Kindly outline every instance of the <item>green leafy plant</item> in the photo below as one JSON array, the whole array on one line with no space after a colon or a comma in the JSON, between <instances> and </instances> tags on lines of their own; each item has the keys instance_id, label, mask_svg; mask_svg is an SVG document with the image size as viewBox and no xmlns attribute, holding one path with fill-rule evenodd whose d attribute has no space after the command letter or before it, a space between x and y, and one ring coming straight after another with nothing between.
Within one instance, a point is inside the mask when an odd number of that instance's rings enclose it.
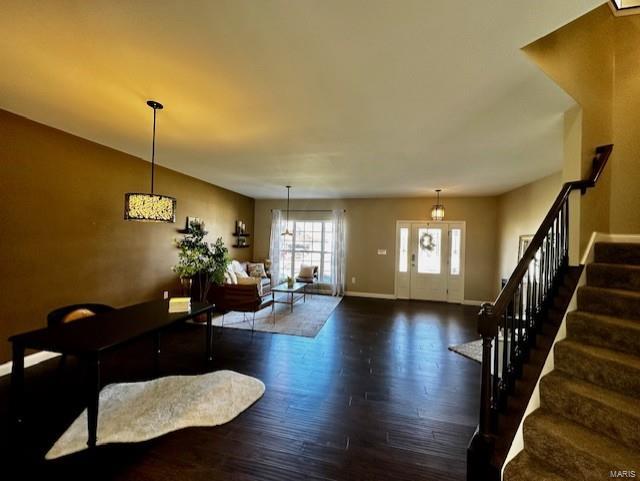
<instances>
[{"instance_id":1,"label":"green leafy plant","mask_svg":"<svg viewBox=\"0 0 640 481\"><path fill-rule=\"evenodd\" d=\"M218 285L224 283L224 274L230 261L228 250L220 236L213 245L203 240L207 233L204 229L204 224L196 221L191 221L184 237L175 241L179 250L178 257L178 263L171 269L181 278L192 278L199 291L199 301L205 301L209 290L212 284Z\"/></svg>"}]
</instances>

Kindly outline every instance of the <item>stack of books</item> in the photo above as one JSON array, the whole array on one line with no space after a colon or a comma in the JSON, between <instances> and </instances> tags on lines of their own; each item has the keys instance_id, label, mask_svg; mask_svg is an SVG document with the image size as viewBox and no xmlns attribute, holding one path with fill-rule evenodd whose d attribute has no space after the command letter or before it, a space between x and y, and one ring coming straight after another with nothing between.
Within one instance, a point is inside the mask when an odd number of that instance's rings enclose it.
<instances>
[{"instance_id":1,"label":"stack of books","mask_svg":"<svg viewBox=\"0 0 640 481\"><path fill-rule=\"evenodd\" d=\"M188 297L176 297L169 300L169 313L188 312L190 311L190 305L191 299Z\"/></svg>"}]
</instances>

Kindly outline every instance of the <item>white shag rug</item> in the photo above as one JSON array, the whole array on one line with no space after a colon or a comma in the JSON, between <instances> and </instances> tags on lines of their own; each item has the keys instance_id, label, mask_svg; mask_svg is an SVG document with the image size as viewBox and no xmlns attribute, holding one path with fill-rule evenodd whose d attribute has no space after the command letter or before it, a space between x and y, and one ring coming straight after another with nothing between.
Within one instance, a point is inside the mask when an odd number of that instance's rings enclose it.
<instances>
[{"instance_id":1,"label":"white shag rug","mask_svg":"<svg viewBox=\"0 0 640 481\"><path fill-rule=\"evenodd\" d=\"M225 370L194 376L169 376L145 382L110 384L100 391L97 445L113 443L131 443L149 440L186 427L203 426L215 426L229 422L257 401L265 391L265 385L258 379L231 371ZM46 459L50 460L87 449L87 412L85 409L46 454Z\"/></svg>"},{"instance_id":2,"label":"white shag rug","mask_svg":"<svg viewBox=\"0 0 640 481\"><path fill-rule=\"evenodd\" d=\"M311 296L307 295L306 302L300 300L295 303L292 312L289 304L275 303L275 324L271 307L264 308L256 313L255 322L255 330L259 331L309 337L315 337L322 328L334 310L341 303L342 297L315 294ZM224 317L224 328L252 329L253 313L229 312ZM222 326L222 315L214 317L213 322L215 326ZM276 299L285 299L284 295L276 293Z\"/></svg>"}]
</instances>

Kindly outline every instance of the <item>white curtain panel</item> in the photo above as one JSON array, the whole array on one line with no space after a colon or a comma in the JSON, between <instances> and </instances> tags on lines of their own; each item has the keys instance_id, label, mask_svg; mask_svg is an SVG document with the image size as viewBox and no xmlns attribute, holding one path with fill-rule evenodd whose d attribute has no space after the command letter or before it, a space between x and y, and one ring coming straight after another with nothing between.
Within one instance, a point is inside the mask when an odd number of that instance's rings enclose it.
<instances>
[{"instance_id":1,"label":"white curtain panel","mask_svg":"<svg viewBox=\"0 0 640 481\"><path fill-rule=\"evenodd\" d=\"M335 296L341 296L344 294L345 282L345 248L345 214L343 209L333 210L333 216L332 220L333 226L333 251L331 271L332 279L332 294Z\"/></svg>"},{"instance_id":2,"label":"white curtain panel","mask_svg":"<svg viewBox=\"0 0 640 481\"><path fill-rule=\"evenodd\" d=\"M272 263L271 266L271 276L272 284L276 285L280 283L280 257L282 233L282 211L274 209L272 212L272 219L270 241L270 250L269 255Z\"/></svg>"}]
</instances>

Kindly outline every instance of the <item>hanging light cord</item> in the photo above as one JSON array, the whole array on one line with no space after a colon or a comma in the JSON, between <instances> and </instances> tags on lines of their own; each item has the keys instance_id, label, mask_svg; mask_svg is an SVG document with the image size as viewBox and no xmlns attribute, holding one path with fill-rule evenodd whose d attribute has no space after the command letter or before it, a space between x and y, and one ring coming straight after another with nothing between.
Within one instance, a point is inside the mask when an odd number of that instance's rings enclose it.
<instances>
[{"instance_id":1,"label":"hanging light cord","mask_svg":"<svg viewBox=\"0 0 640 481\"><path fill-rule=\"evenodd\" d=\"M155 147L156 125L156 114L157 110L156 107L153 107L153 123L152 146L152 159L151 182L151 194L155 193L154 192L154 180L155 160Z\"/></svg>"},{"instance_id":2,"label":"hanging light cord","mask_svg":"<svg viewBox=\"0 0 640 481\"><path fill-rule=\"evenodd\" d=\"M289 217L289 213L290 195L290 190L291 186L286 186L287 188L287 229L288 231Z\"/></svg>"},{"instance_id":3,"label":"hanging light cord","mask_svg":"<svg viewBox=\"0 0 640 481\"><path fill-rule=\"evenodd\" d=\"M155 164L155 149L156 127L156 115L158 109L163 109L163 105L155 100L147 100L147 105L153 109L153 122L152 145L152 158L151 181L151 194L155 193L154 192L154 186Z\"/></svg>"}]
</instances>

